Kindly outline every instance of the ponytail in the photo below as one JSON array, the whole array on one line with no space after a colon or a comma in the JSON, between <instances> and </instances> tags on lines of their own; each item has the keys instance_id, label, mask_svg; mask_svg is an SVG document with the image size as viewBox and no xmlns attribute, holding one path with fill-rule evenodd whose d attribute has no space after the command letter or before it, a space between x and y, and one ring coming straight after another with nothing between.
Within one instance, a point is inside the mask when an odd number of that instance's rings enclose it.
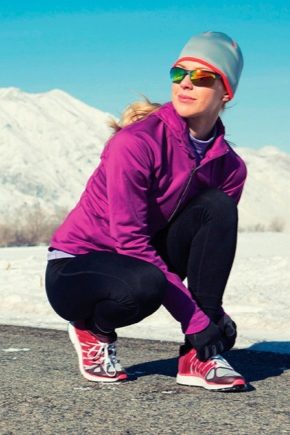
<instances>
[{"instance_id":1,"label":"ponytail","mask_svg":"<svg viewBox=\"0 0 290 435\"><path fill-rule=\"evenodd\" d=\"M119 121L113 119L109 120L109 126L113 129L115 133L122 129L124 127L142 119L146 117L158 109L162 105L158 103L153 103L145 97L144 101L138 101L131 104L124 110Z\"/></svg>"}]
</instances>

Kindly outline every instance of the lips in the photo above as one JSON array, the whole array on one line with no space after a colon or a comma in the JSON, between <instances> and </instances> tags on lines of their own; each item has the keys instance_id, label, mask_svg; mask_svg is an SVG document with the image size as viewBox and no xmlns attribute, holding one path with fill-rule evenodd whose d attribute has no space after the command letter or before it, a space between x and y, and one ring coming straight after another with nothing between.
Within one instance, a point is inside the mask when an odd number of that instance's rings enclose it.
<instances>
[{"instance_id":1,"label":"lips","mask_svg":"<svg viewBox=\"0 0 290 435\"><path fill-rule=\"evenodd\" d=\"M187 96L189 95L179 94L177 97L180 102L188 103L191 102L195 101L197 99Z\"/></svg>"}]
</instances>

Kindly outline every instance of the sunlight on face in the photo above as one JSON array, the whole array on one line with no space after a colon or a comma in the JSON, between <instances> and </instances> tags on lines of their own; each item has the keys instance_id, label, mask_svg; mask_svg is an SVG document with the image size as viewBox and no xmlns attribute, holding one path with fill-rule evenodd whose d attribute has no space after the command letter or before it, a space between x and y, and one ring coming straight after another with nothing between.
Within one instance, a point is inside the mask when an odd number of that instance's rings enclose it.
<instances>
[{"instance_id":1,"label":"sunlight on face","mask_svg":"<svg viewBox=\"0 0 290 435\"><path fill-rule=\"evenodd\" d=\"M195 86L191 81L188 75L179 83L172 83L172 102L175 109L179 115L186 118L201 117L217 118L219 113L225 104L229 99L221 79L216 79L211 87L202 86ZM192 61L183 61L176 65L187 70L193 70L199 68L207 70L211 70L209 68L200 63Z\"/></svg>"}]
</instances>

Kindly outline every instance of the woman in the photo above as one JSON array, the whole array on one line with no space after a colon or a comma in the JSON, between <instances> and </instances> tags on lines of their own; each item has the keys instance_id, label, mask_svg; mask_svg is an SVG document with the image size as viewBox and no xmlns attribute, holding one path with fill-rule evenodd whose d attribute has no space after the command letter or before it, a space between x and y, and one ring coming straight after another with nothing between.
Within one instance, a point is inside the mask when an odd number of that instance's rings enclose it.
<instances>
[{"instance_id":1,"label":"woman","mask_svg":"<svg viewBox=\"0 0 290 435\"><path fill-rule=\"evenodd\" d=\"M232 390L245 389L245 379L230 366L220 353L233 347L236 336L236 325L222 309L222 298L235 254L237 230L237 206L246 176L245 164L224 139L224 128L219 116L225 105L232 98L237 87L243 64L242 54L237 44L224 33L208 32L190 38L170 71L172 83L172 101L161 106L152 105L141 114L133 105L125 115L124 126L110 138L103 151L100 163L90 178L79 202L54 234L49 248L46 284L48 298L55 311L69 322L69 336L78 354L80 371L87 380L111 382L128 379L116 356L116 328L133 324L152 314L162 303L181 325L186 340L180 349L177 379L178 383L218 390ZM187 276L188 288L182 283Z\"/></svg>"}]
</instances>

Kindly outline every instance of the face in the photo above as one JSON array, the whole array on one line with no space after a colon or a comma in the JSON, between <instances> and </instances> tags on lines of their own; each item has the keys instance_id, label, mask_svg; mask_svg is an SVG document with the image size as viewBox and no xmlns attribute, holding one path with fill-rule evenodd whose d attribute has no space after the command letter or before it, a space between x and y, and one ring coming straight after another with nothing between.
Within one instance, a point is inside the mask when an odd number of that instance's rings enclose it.
<instances>
[{"instance_id":1,"label":"face","mask_svg":"<svg viewBox=\"0 0 290 435\"><path fill-rule=\"evenodd\" d=\"M186 75L184 79L179 83L172 83L172 102L175 109L180 116L190 119L201 117L205 118L207 117L211 120L218 117L220 111L229 99L229 97L225 89L221 79L215 79L212 86L195 86L191 81L189 75ZM194 70L200 68L208 71L211 70L200 63L192 61L183 61L175 66L177 66L187 70Z\"/></svg>"}]
</instances>

